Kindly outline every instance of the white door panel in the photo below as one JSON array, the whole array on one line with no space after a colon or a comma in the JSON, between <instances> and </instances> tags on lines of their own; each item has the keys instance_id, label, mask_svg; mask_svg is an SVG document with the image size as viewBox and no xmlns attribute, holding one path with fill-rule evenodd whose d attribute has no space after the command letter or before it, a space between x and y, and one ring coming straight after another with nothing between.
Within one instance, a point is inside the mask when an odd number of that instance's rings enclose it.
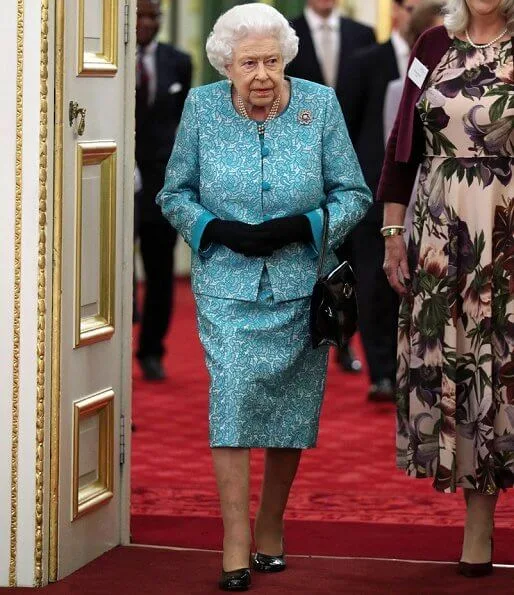
<instances>
[{"instance_id":1,"label":"white door panel","mask_svg":"<svg viewBox=\"0 0 514 595\"><path fill-rule=\"evenodd\" d=\"M128 317L122 314L132 298L126 291L126 232L123 221L131 221L126 212L132 205L125 200L124 170L128 164L125 149L133 151L133 145L126 143L126 122L133 122L126 114L127 101L124 29L125 0L58 0L64 25L62 164L62 217L60 363L60 407L58 505L57 578L63 577L119 543L121 539L121 513L119 432L123 393L131 385L124 376L128 370L122 364L130 350L130 333L123 326ZM129 66L133 69L133 57L129 57ZM76 109L70 111L72 101Z\"/></svg>"}]
</instances>

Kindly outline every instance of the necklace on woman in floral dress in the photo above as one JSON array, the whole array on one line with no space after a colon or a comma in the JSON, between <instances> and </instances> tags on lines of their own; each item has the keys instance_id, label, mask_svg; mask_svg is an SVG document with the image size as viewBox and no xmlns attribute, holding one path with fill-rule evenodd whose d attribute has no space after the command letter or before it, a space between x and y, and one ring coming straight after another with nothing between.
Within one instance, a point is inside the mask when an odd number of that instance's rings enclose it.
<instances>
[{"instance_id":1,"label":"necklace on woman in floral dress","mask_svg":"<svg viewBox=\"0 0 514 595\"><path fill-rule=\"evenodd\" d=\"M499 35L490 41L484 44L475 44L471 39L468 30L465 31L466 38L469 44L476 49L485 49L491 46L502 38L508 32L508 28L506 27Z\"/></svg>"}]
</instances>

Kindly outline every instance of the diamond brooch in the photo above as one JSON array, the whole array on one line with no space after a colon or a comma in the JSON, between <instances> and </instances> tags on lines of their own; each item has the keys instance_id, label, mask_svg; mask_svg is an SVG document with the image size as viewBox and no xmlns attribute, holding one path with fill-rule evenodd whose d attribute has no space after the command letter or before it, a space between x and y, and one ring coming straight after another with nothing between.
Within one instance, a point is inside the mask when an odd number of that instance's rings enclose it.
<instances>
[{"instance_id":1,"label":"diamond brooch","mask_svg":"<svg viewBox=\"0 0 514 595\"><path fill-rule=\"evenodd\" d=\"M303 125L308 125L312 123L313 119L312 112L307 109L303 109L298 112L298 121Z\"/></svg>"}]
</instances>

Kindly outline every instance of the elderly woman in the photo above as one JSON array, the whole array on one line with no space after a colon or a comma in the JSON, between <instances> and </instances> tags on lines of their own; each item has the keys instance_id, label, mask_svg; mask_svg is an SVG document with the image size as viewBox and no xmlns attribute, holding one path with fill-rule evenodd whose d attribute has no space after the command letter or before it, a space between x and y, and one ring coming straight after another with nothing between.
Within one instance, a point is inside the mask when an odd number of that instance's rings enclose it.
<instances>
[{"instance_id":1,"label":"elderly woman","mask_svg":"<svg viewBox=\"0 0 514 595\"><path fill-rule=\"evenodd\" d=\"M398 389L398 424L397 441L398 463L413 477L433 477L435 489L452 493L463 487L467 514L459 573L472 578L492 572L492 536L498 491L514 486L514 185L512 173L514 162L514 81L513 60L514 0L447 0L445 26L427 31L415 45L398 115L389 143L378 196L385 204L383 233L386 244L385 270L391 284L403 297L400 313L397 385ZM414 209L414 222L407 251L402 236L405 210L419 163L421 170Z\"/></svg>"},{"instance_id":2,"label":"elderly woman","mask_svg":"<svg viewBox=\"0 0 514 595\"><path fill-rule=\"evenodd\" d=\"M192 285L197 307L198 325L210 376L210 438L224 526L222 590L246 590L250 584L249 457L250 448L266 448L266 458L261 500L255 524L256 553L251 560L255 571L284 570L283 515L302 450L315 446L327 366L327 349L312 350L309 335L309 306L322 239L323 205L329 210L329 249L336 247L367 210L371 199L356 159L335 94L332 89L284 75L284 66L296 56L298 40L285 18L269 5L256 3L234 7L219 18L207 42L208 59L228 80L194 89L188 97L167 172L165 184L157 199L164 214L193 249ZM338 263L331 251L327 269Z\"/></svg>"}]
</instances>

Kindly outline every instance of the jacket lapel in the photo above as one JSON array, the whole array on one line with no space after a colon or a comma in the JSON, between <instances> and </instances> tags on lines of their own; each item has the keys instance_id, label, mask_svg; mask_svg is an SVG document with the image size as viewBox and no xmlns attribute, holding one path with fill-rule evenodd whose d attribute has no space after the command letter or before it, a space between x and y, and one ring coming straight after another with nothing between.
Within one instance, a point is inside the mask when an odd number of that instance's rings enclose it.
<instances>
[{"instance_id":1,"label":"jacket lapel","mask_svg":"<svg viewBox=\"0 0 514 595\"><path fill-rule=\"evenodd\" d=\"M162 92L162 88L165 83L163 80L163 75L165 71L165 64L166 58L163 46L159 43L156 50L156 90L155 103L158 99Z\"/></svg>"},{"instance_id":2,"label":"jacket lapel","mask_svg":"<svg viewBox=\"0 0 514 595\"><path fill-rule=\"evenodd\" d=\"M389 41L384 44L384 58L387 52L387 65L390 71L390 79L393 80L400 78L400 74L397 60L393 45L390 39Z\"/></svg>"},{"instance_id":3,"label":"jacket lapel","mask_svg":"<svg viewBox=\"0 0 514 595\"><path fill-rule=\"evenodd\" d=\"M414 49L409 60L409 68L416 57L428 68L428 74L421 88L414 84L407 75L402 98L397 118L398 125L397 142L394 154L397 161L402 162L408 162L412 155L413 149L416 118L416 106L430 78L431 74L451 45L452 41L448 35L444 26L440 26L429 31L426 37L420 39L426 44Z\"/></svg>"},{"instance_id":4,"label":"jacket lapel","mask_svg":"<svg viewBox=\"0 0 514 595\"><path fill-rule=\"evenodd\" d=\"M346 26L347 24L344 18L340 17L340 45L337 75L337 86L339 87L340 82L342 79L342 73L349 57L353 50L352 51L353 42L351 28Z\"/></svg>"},{"instance_id":5,"label":"jacket lapel","mask_svg":"<svg viewBox=\"0 0 514 595\"><path fill-rule=\"evenodd\" d=\"M301 41L302 46L301 53L306 55L305 56L304 60L309 61L308 57L312 56L312 64L311 64L313 79L322 82L324 81L322 71L315 49L313 40L309 26L304 16L303 16L298 19L296 27L297 33Z\"/></svg>"},{"instance_id":6,"label":"jacket lapel","mask_svg":"<svg viewBox=\"0 0 514 595\"><path fill-rule=\"evenodd\" d=\"M340 17L340 45L336 83L336 92L338 95L343 92L343 75L345 67L346 67L351 56L356 50L362 49L362 46L356 47L357 40L352 29L352 21L344 17Z\"/></svg>"}]
</instances>

